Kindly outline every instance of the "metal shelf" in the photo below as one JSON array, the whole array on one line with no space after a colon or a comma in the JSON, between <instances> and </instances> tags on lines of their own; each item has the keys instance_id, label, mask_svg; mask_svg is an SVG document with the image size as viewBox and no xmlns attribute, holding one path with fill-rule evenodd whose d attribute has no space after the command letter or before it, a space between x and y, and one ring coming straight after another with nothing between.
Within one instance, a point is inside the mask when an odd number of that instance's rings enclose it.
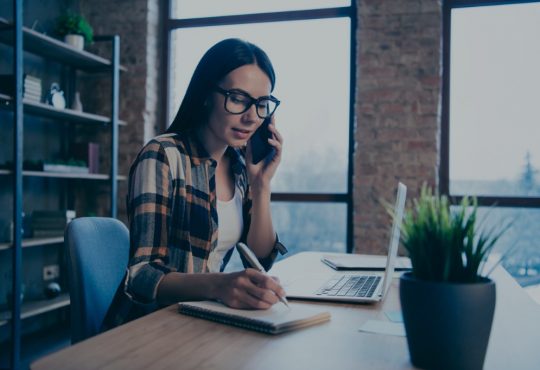
<instances>
[{"instance_id":1,"label":"metal shelf","mask_svg":"<svg viewBox=\"0 0 540 370\"><path fill-rule=\"evenodd\" d=\"M22 27L23 35L24 50L51 60L70 65L87 72L101 72L110 70L112 66L111 61L86 51L77 49L61 41L28 28ZM0 32L0 42L10 45L14 44L11 32ZM12 23L0 17L0 28L6 29L12 27ZM120 70L127 71L125 67L120 66Z\"/></svg>"},{"instance_id":2,"label":"metal shelf","mask_svg":"<svg viewBox=\"0 0 540 370\"><path fill-rule=\"evenodd\" d=\"M78 179L101 180L110 180L110 176L106 174L95 174L87 173L89 174L67 173L54 172L34 171L23 171L23 176L34 177L60 178ZM11 175L13 171L2 169L0 169L0 175ZM126 176L118 175L117 178L118 181L124 181L128 178Z\"/></svg>"},{"instance_id":3,"label":"metal shelf","mask_svg":"<svg viewBox=\"0 0 540 370\"><path fill-rule=\"evenodd\" d=\"M8 175L12 180L12 189L14 236L11 259L13 280L12 299L8 310L0 313L0 325L10 325L12 345L10 351L12 368L19 368L21 343L21 320L69 305L69 298L66 294L54 299L21 303L19 299L22 281L22 249L24 243L21 239L24 184L24 177L32 177L40 179L50 178L106 180L110 187L110 217L117 218L118 180L123 179L118 177L118 134L120 122L118 122L120 71L127 70L120 65L120 37L114 34L93 37L95 41L110 44L110 59L106 59L92 53L78 50L61 41L27 28L23 26L23 1L12 0L13 8L13 22L0 18L0 31L0 43L13 46L13 72L16 87L0 98L0 108L13 112L13 160L13 165L0 171L0 175ZM21 171L23 165L24 141L23 132L25 115L33 115L67 123L71 122L107 126L110 130L110 174L80 174L34 171ZM68 109L56 109L48 105L23 99L21 92L24 66L28 53L41 58L44 63L51 61L67 68L61 68L68 73L67 78L75 86L78 71L93 73L106 73L111 82L110 118L88 113L79 112ZM66 132L61 139L65 139Z\"/></svg>"},{"instance_id":4,"label":"metal shelf","mask_svg":"<svg viewBox=\"0 0 540 370\"><path fill-rule=\"evenodd\" d=\"M30 238L22 240L22 246L23 248L39 246L55 244L59 244L64 242L64 236L57 236L59 237L37 238ZM12 247L12 243L0 243L0 251L8 249Z\"/></svg>"},{"instance_id":5,"label":"metal shelf","mask_svg":"<svg viewBox=\"0 0 540 370\"><path fill-rule=\"evenodd\" d=\"M64 307L68 306L70 303L69 293L64 293L55 298L42 300L23 303L21 307L21 319L24 319L48 312ZM0 326L7 324L11 318L11 313L9 310L0 312Z\"/></svg>"},{"instance_id":6,"label":"metal shelf","mask_svg":"<svg viewBox=\"0 0 540 370\"><path fill-rule=\"evenodd\" d=\"M79 123L96 124L107 125L111 123L111 119L108 117L85 112L81 112L73 110L67 108L61 109L54 108L53 106L46 104L27 100L23 100L23 107L24 111L35 116ZM10 96L0 93L0 107L7 109L11 109L13 102L12 98ZM119 120L118 123L121 126L126 126L126 122Z\"/></svg>"}]
</instances>

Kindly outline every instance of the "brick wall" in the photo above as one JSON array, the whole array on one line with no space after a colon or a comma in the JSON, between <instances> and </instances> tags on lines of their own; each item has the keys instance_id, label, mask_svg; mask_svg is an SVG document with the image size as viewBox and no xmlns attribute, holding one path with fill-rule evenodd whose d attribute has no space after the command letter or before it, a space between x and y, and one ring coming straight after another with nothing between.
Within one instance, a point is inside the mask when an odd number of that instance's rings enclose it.
<instances>
[{"instance_id":1,"label":"brick wall","mask_svg":"<svg viewBox=\"0 0 540 370\"><path fill-rule=\"evenodd\" d=\"M156 0L133 0L127 1L81 0L80 5L81 13L86 16L93 27L95 34L118 34L120 38L120 63L127 68L128 72L122 72L120 80L120 103L119 118L127 122L127 127L120 127L119 144L119 174L127 175L131 164L137 154L146 141L155 136L158 125L159 104L158 100L159 84L159 61L158 57L160 52L159 6L160 2ZM110 86L107 79L96 81L88 82L95 93L95 100L89 103L95 106L95 111L110 112ZM127 181L119 182L118 209L120 218L125 221L126 217L125 202L127 187ZM110 50L103 46L96 44L90 48L105 57L110 55Z\"/></svg>"},{"instance_id":2,"label":"brick wall","mask_svg":"<svg viewBox=\"0 0 540 370\"><path fill-rule=\"evenodd\" d=\"M397 180L403 181L408 187L408 199L417 195L423 182L433 185L437 184L439 133L440 125L442 5L434 0L358 0L357 59L356 126L355 139L353 204L355 252L384 254L388 243L390 219L381 205L380 199L394 202Z\"/></svg>"}]
</instances>

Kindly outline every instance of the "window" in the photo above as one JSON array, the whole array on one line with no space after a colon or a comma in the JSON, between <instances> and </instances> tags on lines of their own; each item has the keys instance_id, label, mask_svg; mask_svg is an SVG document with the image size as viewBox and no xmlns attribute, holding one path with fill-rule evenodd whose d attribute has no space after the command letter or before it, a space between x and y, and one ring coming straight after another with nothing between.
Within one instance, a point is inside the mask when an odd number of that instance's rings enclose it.
<instances>
[{"instance_id":1,"label":"window","mask_svg":"<svg viewBox=\"0 0 540 370\"><path fill-rule=\"evenodd\" d=\"M172 12L173 18L183 19L190 18L210 17L245 14L252 14L283 11L306 10L314 9L333 8L350 6L350 0L276 0L263 2L250 0L237 0L230 2L225 2L217 0L200 0L196 1L178 0L174 0Z\"/></svg>"},{"instance_id":2,"label":"window","mask_svg":"<svg viewBox=\"0 0 540 370\"><path fill-rule=\"evenodd\" d=\"M276 114L277 127L286 139L282 162L273 180L272 212L276 230L292 254L305 250L336 251L347 252L352 238L352 201L349 168L352 149L349 144L352 131L351 103L355 65L350 65L354 48L355 8L348 0L320 1L302 0L266 2L239 1L232 4L209 0L194 3L178 0L173 2L168 23L170 46L168 53L169 93L167 113L171 119L175 115L196 65L206 50L220 40L231 37L243 38L258 45L268 53L276 71L276 87L273 93L282 102Z\"/></svg>"},{"instance_id":3,"label":"window","mask_svg":"<svg viewBox=\"0 0 540 370\"><path fill-rule=\"evenodd\" d=\"M480 205L493 207L481 207L479 214L488 214L485 227L491 227L514 221L513 226L498 244L498 252L503 253L510 250L503 264L522 286L540 285L540 228L540 112L538 108L538 87L540 83L540 45L537 40L540 33L540 3L504 2L490 1L488 6L484 1L449 1L449 6L446 10L445 45L448 52L445 56L445 95L443 109L443 123L441 179L442 190L457 198L466 194L478 196Z\"/></svg>"}]
</instances>

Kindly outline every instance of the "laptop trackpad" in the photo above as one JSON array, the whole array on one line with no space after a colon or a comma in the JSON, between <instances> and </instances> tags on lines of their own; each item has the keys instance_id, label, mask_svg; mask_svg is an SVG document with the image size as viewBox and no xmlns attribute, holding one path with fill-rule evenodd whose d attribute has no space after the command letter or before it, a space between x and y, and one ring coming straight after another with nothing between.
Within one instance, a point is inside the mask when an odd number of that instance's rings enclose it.
<instances>
[{"instance_id":1,"label":"laptop trackpad","mask_svg":"<svg viewBox=\"0 0 540 370\"><path fill-rule=\"evenodd\" d=\"M310 275L306 275L294 277L281 278L281 284L287 293L287 296L294 297L294 296L301 297L315 294L316 291L328 281L331 276L327 274L314 274Z\"/></svg>"}]
</instances>

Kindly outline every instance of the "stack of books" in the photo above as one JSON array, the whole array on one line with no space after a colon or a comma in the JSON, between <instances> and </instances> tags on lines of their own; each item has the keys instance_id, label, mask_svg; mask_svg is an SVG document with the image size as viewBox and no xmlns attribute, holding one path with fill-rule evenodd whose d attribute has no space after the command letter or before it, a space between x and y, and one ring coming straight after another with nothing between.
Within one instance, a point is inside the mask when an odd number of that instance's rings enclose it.
<instances>
[{"instance_id":1,"label":"stack of books","mask_svg":"<svg viewBox=\"0 0 540 370\"><path fill-rule=\"evenodd\" d=\"M27 74L23 75L23 98L29 101L34 102L41 102L42 92L42 83L41 79ZM0 77L0 92L8 95L13 97L14 93L15 80L13 74L2 74Z\"/></svg>"},{"instance_id":2,"label":"stack of books","mask_svg":"<svg viewBox=\"0 0 540 370\"><path fill-rule=\"evenodd\" d=\"M42 90L42 86L41 79L30 75L24 74L23 93L23 97L29 101L36 102L41 102Z\"/></svg>"},{"instance_id":3,"label":"stack of books","mask_svg":"<svg viewBox=\"0 0 540 370\"><path fill-rule=\"evenodd\" d=\"M53 211L39 210L41 211L33 211L32 216L32 221L33 237L38 238L55 237L64 235L64 231L68 223L76 217L76 214L74 210Z\"/></svg>"}]
</instances>

